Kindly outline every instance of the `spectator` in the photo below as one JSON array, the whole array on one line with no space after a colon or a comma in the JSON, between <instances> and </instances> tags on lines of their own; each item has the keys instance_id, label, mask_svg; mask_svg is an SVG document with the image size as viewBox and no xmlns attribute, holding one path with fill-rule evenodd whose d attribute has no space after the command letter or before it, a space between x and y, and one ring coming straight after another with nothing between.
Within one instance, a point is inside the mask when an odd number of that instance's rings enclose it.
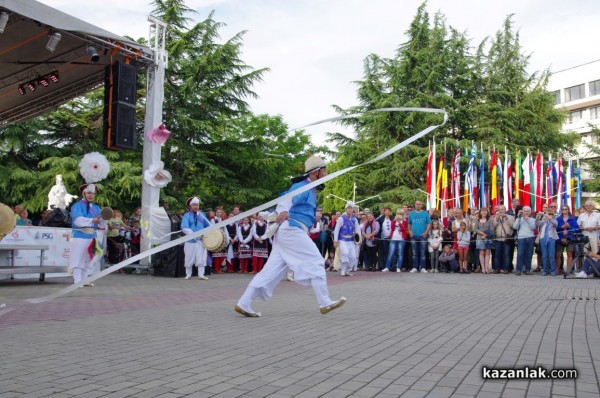
<instances>
[{"instance_id":1,"label":"spectator","mask_svg":"<svg viewBox=\"0 0 600 398\"><path fill-rule=\"evenodd\" d=\"M365 211L367 216L367 221L361 225L362 235L365 245L363 255L365 266L365 268L372 272L377 271L377 249L378 243L375 237L379 231L379 225L375 219L373 213Z\"/></svg>"},{"instance_id":2,"label":"spectator","mask_svg":"<svg viewBox=\"0 0 600 398\"><path fill-rule=\"evenodd\" d=\"M597 253L599 248L598 245L598 230L600 230L600 213L594 212L594 203L591 199L585 202L585 212L580 213L577 221L580 228L584 235L589 237L591 249L593 253Z\"/></svg>"},{"instance_id":3,"label":"spectator","mask_svg":"<svg viewBox=\"0 0 600 398\"><path fill-rule=\"evenodd\" d=\"M379 232L376 238L378 239L378 270L382 270L386 267L386 263L388 256L390 242L391 228L392 217L391 216L391 209L388 205L382 208L382 213L377 219L379 226Z\"/></svg>"},{"instance_id":4,"label":"spectator","mask_svg":"<svg viewBox=\"0 0 600 398\"><path fill-rule=\"evenodd\" d=\"M426 241L431 224L431 220L427 211L422 210L423 203L420 201L415 201L415 210L411 211L408 218L409 234L411 238L411 244L413 255L413 269L409 272L414 273L420 271L423 273L427 273L426 268Z\"/></svg>"},{"instance_id":5,"label":"spectator","mask_svg":"<svg viewBox=\"0 0 600 398\"><path fill-rule=\"evenodd\" d=\"M476 235L476 248L478 251L481 270L482 273L487 274L491 273L491 267L490 263L491 257L491 249L493 245L493 241L492 222L490 216L489 211L486 207L482 207L479 211L479 215L475 222L474 231Z\"/></svg>"},{"instance_id":6,"label":"spectator","mask_svg":"<svg viewBox=\"0 0 600 398\"><path fill-rule=\"evenodd\" d=\"M460 273L470 273L468 265L469 255L469 249L471 238L471 232L468 230L466 221L462 221L460 224L460 228L457 232L456 237L456 243L458 254L458 266Z\"/></svg>"},{"instance_id":7,"label":"spectator","mask_svg":"<svg viewBox=\"0 0 600 398\"><path fill-rule=\"evenodd\" d=\"M576 217L571 214L570 209L567 205L561 205L561 213L557 218L557 223L558 239L556 242L556 259L557 273L560 274L563 272L563 252L566 247L567 253L567 266L571 264L574 256L575 247L575 243L571 242L574 232L579 232L579 228Z\"/></svg>"},{"instance_id":8,"label":"spectator","mask_svg":"<svg viewBox=\"0 0 600 398\"><path fill-rule=\"evenodd\" d=\"M22 209L19 213L19 218L17 218L16 223L17 226L31 226L33 225L32 220L28 218L28 212L26 209Z\"/></svg>"},{"instance_id":9,"label":"spectator","mask_svg":"<svg viewBox=\"0 0 600 398\"><path fill-rule=\"evenodd\" d=\"M456 254L451 245L448 244L444 246L443 250L439 257L439 263L440 269L446 273L451 272L456 272L458 268L458 264L456 258Z\"/></svg>"},{"instance_id":10,"label":"spectator","mask_svg":"<svg viewBox=\"0 0 600 398\"><path fill-rule=\"evenodd\" d=\"M557 230L556 230L558 222L552 210L550 210L536 223L539 233L539 246L541 250L543 259L543 275L547 276L550 271L552 276L557 276L556 270L555 255L556 240L558 240Z\"/></svg>"},{"instance_id":11,"label":"spectator","mask_svg":"<svg viewBox=\"0 0 600 398\"><path fill-rule=\"evenodd\" d=\"M518 213L517 218L512 228L517 231L517 265L515 275L519 276L523 272L527 275L534 275L531 271L531 264L533 253L534 242L535 238L534 233L536 222L535 218L531 217L531 208L528 206L524 206L522 210Z\"/></svg>"},{"instance_id":12,"label":"spectator","mask_svg":"<svg viewBox=\"0 0 600 398\"><path fill-rule=\"evenodd\" d=\"M442 242L443 238L442 234L442 230L439 219L432 220L431 227L428 237L428 250L430 257L430 262L431 272L436 273L438 272L439 255L442 248Z\"/></svg>"},{"instance_id":13,"label":"spectator","mask_svg":"<svg viewBox=\"0 0 600 398\"><path fill-rule=\"evenodd\" d=\"M495 250L494 257L494 273L509 274L511 260L510 255L511 242L513 239L514 232L513 227L515 220L513 216L506 213L506 207L503 205L497 205L495 215L492 219L492 228L494 232L494 246Z\"/></svg>"},{"instance_id":14,"label":"spectator","mask_svg":"<svg viewBox=\"0 0 600 398\"><path fill-rule=\"evenodd\" d=\"M408 223L405 217L402 209L397 209L395 217L390 226L392 233L390 240L390 245L388 255L386 262L386 268L381 271L387 272L392 270L392 263L395 256L396 258L396 272L401 272L404 254L404 249L408 235Z\"/></svg>"}]
</instances>

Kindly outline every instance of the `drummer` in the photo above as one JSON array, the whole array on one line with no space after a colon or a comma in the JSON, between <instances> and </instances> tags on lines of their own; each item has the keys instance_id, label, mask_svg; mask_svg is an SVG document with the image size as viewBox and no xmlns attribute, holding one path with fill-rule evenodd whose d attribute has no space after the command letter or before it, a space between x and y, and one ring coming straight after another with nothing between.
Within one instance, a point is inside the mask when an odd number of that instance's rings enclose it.
<instances>
[{"instance_id":1,"label":"drummer","mask_svg":"<svg viewBox=\"0 0 600 398\"><path fill-rule=\"evenodd\" d=\"M184 264L186 272L185 280L189 280L192 276L192 267L195 266L198 268L198 278L201 280L209 280L205 275L205 269L207 262L207 252L202 242L201 238L187 240L184 244L184 250L185 260ZM181 229L184 234L189 235L211 225L206 216L200 211L200 199L197 197L191 197L187 199L186 204L189 210L184 215L181 222Z\"/></svg>"}]
</instances>

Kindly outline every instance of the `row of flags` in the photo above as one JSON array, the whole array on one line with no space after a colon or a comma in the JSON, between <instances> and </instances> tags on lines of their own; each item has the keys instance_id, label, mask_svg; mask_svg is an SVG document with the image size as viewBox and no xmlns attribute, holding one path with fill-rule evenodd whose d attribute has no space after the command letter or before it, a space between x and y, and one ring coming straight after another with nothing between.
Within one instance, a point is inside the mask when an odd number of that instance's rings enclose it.
<instances>
[{"instance_id":1,"label":"row of flags","mask_svg":"<svg viewBox=\"0 0 600 398\"><path fill-rule=\"evenodd\" d=\"M522 205L529 206L535 211L541 211L543 203L557 202L559 208L565 202L571 209L580 208L582 199L581 168L579 160L564 160L559 157L553 158L550 153L546 162L540 152L531 155L528 151L524 157L518 151L513 161L508 149L504 148L504 162L497 148L488 149L487 154L483 150L483 144L479 149L472 143L470 154L467 148L465 155L470 159L467 169L462 175L460 168L461 148L457 146L453 157L444 149L437 160L436 146L435 142L429 145L426 185L427 201L427 209L435 208L440 210L442 217L446 217L448 208L461 208L465 211L473 207L487 207L493 212L497 204L503 204L509 209L513 199L519 199Z\"/></svg>"}]
</instances>

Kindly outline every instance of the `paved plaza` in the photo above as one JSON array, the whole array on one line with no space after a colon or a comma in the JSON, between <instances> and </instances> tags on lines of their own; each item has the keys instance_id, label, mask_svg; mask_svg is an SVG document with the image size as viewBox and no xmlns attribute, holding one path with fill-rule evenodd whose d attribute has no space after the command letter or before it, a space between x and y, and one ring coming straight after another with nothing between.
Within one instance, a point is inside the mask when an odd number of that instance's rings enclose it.
<instances>
[{"instance_id":1,"label":"paved plaza","mask_svg":"<svg viewBox=\"0 0 600 398\"><path fill-rule=\"evenodd\" d=\"M347 279L328 272L331 297L347 296L347 305L326 315L320 315L312 290L290 282L282 282L269 302L256 302L254 309L263 313L261 318L244 318L232 310L251 277L247 275L212 275L209 281L175 279L142 275L112 274L95 282L95 287L83 288L44 304L28 304L24 299L44 296L69 285L69 278L0 281L0 349L0 397L308 397L598 397L600 364L599 279L578 280L539 276L384 273L359 272ZM482 377L482 368L575 368L578 372L577 380L487 380Z\"/></svg>"}]
</instances>

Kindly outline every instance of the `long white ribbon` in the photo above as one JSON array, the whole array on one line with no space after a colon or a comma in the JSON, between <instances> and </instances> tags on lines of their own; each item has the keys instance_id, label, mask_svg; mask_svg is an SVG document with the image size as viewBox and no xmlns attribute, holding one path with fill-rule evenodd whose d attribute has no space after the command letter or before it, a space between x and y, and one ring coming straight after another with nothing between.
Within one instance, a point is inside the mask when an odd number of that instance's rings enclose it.
<instances>
[{"instance_id":1,"label":"long white ribbon","mask_svg":"<svg viewBox=\"0 0 600 398\"><path fill-rule=\"evenodd\" d=\"M127 259L87 278L83 281L72 285L46 296L26 300L30 303L42 303L67 294L84 285L92 282L142 259L204 235L207 231L225 226L261 211L276 205L281 201L286 200L335 178L359 167L374 163L387 157L446 123L448 116L445 110L439 109L400 107L398 108L383 108L350 115L339 116L318 121L290 130L290 132L319 124L357 117L370 113L385 112L422 112L443 114L444 118L441 124L430 126L416 134L366 162L361 164L352 166L332 173L320 179L314 181L298 189L223 221L161 245Z\"/></svg>"}]
</instances>

